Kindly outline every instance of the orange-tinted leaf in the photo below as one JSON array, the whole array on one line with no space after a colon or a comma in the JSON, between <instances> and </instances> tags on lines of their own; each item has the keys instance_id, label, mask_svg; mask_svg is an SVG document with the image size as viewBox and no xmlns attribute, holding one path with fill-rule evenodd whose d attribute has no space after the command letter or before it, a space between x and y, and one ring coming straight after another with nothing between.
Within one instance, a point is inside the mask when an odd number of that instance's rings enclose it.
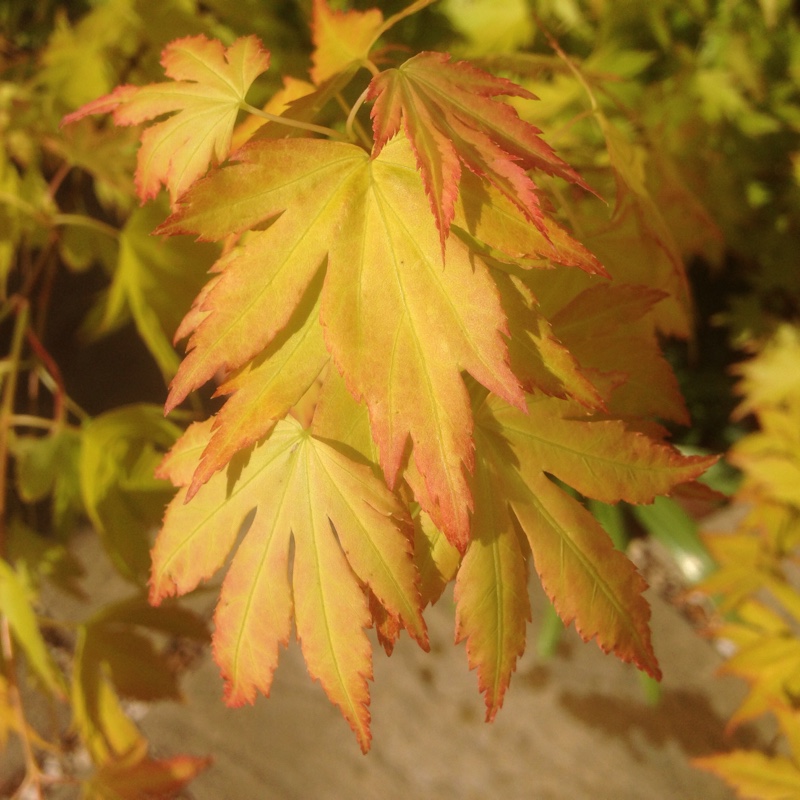
<instances>
[{"instance_id":1,"label":"orange-tinted leaf","mask_svg":"<svg viewBox=\"0 0 800 800\"><path fill-rule=\"evenodd\" d=\"M283 420L265 442L250 451L234 485L225 473L215 474L187 504L184 488L170 505L154 549L151 599L156 603L166 596L188 592L222 565L248 515L253 519L225 577L215 620L214 652L226 682L226 698L232 706L253 700L256 691L269 692L280 644L288 642L292 615L311 675L318 679L351 724L364 751L369 747L368 679L371 675L371 652L363 629L371 624L365 584L389 613L426 647L427 636L421 616L404 510L367 465L356 463L302 429L294 420ZM294 555L290 574L290 550Z\"/></svg>"},{"instance_id":2,"label":"orange-tinted leaf","mask_svg":"<svg viewBox=\"0 0 800 800\"><path fill-rule=\"evenodd\" d=\"M221 273L201 296L192 315L193 330L187 355L170 387L167 410L179 404L188 393L212 378L218 370L233 371L261 353L288 324L336 238L344 207L356 201L354 187L368 160L362 149L350 145L317 140L282 140L256 142L237 151L237 164L212 174L184 197L178 212L159 230L168 233L199 233L205 238L218 240L281 216L267 230L252 234L244 245L225 254L214 269ZM227 197L222 211L217 204L220 196ZM188 333L185 325L179 333Z\"/></svg>"},{"instance_id":3,"label":"orange-tinted leaf","mask_svg":"<svg viewBox=\"0 0 800 800\"><path fill-rule=\"evenodd\" d=\"M514 517L526 534L543 586L566 624L574 620L578 631L586 640L596 637L600 646L657 677L660 673L649 638L649 607L641 595L646 585L628 559L614 548L608 536L589 512L546 477L552 474L587 495L609 502L646 502L702 472L714 459L687 458L640 433L628 432L618 420L589 421L576 403L550 399L529 399L526 415L495 397L489 396L481 401L476 416L476 484L485 488L477 492L473 536L500 547L501 536L515 535ZM505 660L500 687L504 688L524 643L524 627L501 638L497 614L484 609L472 617L472 637L490 642ZM490 669L497 656L484 646L479 668ZM494 594L502 596L505 587L522 586L520 578L500 580ZM520 617L519 587L505 601L517 603L516 619ZM521 570L525 555L516 548L517 570ZM506 545L508 564L503 569L509 574L513 560ZM492 710L489 690L486 705Z\"/></svg>"},{"instance_id":4,"label":"orange-tinted leaf","mask_svg":"<svg viewBox=\"0 0 800 800\"><path fill-rule=\"evenodd\" d=\"M116 125L135 125L166 114L176 115L153 125L143 134L136 175L138 193L142 201L154 197L162 184L168 188L172 202L203 174L211 163L224 161L229 154L232 135L238 112L253 81L269 67L269 56L255 36L242 37L226 49L219 41L207 39L201 35L176 40L165 48L161 59L166 74L172 81L140 87L128 85L118 87L115 91L84 106L63 119L68 123L91 114L112 113Z\"/></svg>"},{"instance_id":5,"label":"orange-tinted leaf","mask_svg":"<svg viewBox=\"0 0 800 800\"><path fill-rule=\"evenodd\" d=\"M501 293L501 298L508 320L510 334L509 351L511 367L528 392L540 391L547 395L564 399L573 398L589 409L605 409L604 398L589 378L569 349L559 341L546 317L540 312L530 291L521 281L498 272L495 278Z\"/></svg>"},{"instance_id":6,"label":"orange-tinted leaf","mask_svg":"<svg viewBox=\"0 0 800 800\"><path fill-rule=\"evenodd\" d=\"M527 534L536 567L544 588L566 625L573 621L578 632L585 641L595 637L600 648L636 665L658 680L662 675L652 648L648 623L650 614L649 607L642 594L647 585L624 554L615 549L608 535L583 506L541 474L535 478L526 480L528 495L522 502L511 502L514 513Z\"/></svg>"},{"instance_id":7,"label":"orange-tinted leaf","mask_svg":"<svg viewBox=\"0 0 800 800\"><path fill-rule=\"evenodd\" d=\"M423 52L411 58L398 68L384 71L371 81L368 98L375 101L372 113L375 142L374 157L403 128L412 145L416 161L424 181L443 247L451 225L463 165L492 184L521 209L528 219L545 231L535 185L526 170L536 169L585 186L577 173L561 160L541 138L539 129L520 119L513 107L493 99L501 95L535 99L531 93L508 80L493 76L465 62L452 63L446 54Z\"/></svg>"},{"instance_id":8,"label":"orange-tinted leaf","mask_svg":"<svg viewBox=\"0 0 800 800\"><path fill-rule=\"evenodd\" d=\"M627 430L621 420L591 420L585 418L585 410L575 404L551 398L529 398L527 414L504 404L491 401L500 432L516 444L515 451L523 471L546 471L585 495L607 503L615 503L621 500L637 504L652 502L656 496L668 493L675 485L693 480L717 461L716 457L684 456L669 445L655 441L643 433Z\"/></svg>"},{"instance_id":9,"label":"orange-tinted leaf","mask_svg":"<svg viewBox=\"0 0 800 800\"><path fill-rule=\"evenodd\" d=\"M479 685L485 696L488 720L498 711L517 661L525 648L526 622L531 616L526 582L528 552L518 539L522 528L544 588L565 623L575 622L577 631L586 641L595 637L601 648L635 664L655 677L661 676L650 640L649 607L642 594L647 585L624 554L617 550L592 514L545 476L549 468L548 453L541 452L525 459L530 444L517 430L502 423L505 409L516 419L528 419L517 410L506 407L501 401L476 390L479 400L476 415L475 513L473 519L473 537L459 570L456 586L458 638L466 638L470 666L478 669ZM602 476L604 468L599 462L585 466ZM554 408L550 422L559 421ZM541 419L532 421L531 428L541 424Z\"/></svg>"},{"instance_id":10,"label":"orange-tinted leaf","mask_svg":"<svg viewBox=\"0 0 800 800\"><path fill-rule=\"evenodd\" d=\"M526 624L530 619L530 605L527 587L528 572L526 560L515 528L508 512L507 487L502 480L502 471L490 468L486 450L492 445L478 435L479 454L485 456L477 461L474 479L476 509L473 518L473 536L458 571L455 589L455 598L457 605L456 640L466 639L470 668L477 668L479 688L485 695L486 720L491 721L499 710L518 658L524 652L526 637ZM495 463L501 463L505 453L493 453Z\"/></svg>"},{"instance_id":11,"label":"orange-tinted leaf","mask_svg":"<svg viewBox=\"0 0 800 800\"><path fill-rule=\"evenodd\" d=\"M554 263L578 268L589 274L607 276L606 271L595 256L569 235L567 231L546 214L542 215L538 226L533 226L517 204L511 201L505 194L470 171L461 176L460 188L454 214L453 224L466 232L478 242L486 246L486 254L524 266L530 265L523 259L540 259L539 266L551 267Z\"/></svg>"},{"instance_id":12,"label":"orange-tinted leaf","mask_svg":"<svg viewBox=\"0 0 800 800\"><path fill-rule=\"evenodd\" d=\"M312 55L313 66L311 72L312 81L318 85L337 74L357 66L368 58L371 47L378 35L383 23L383 16L380 10L375 8L364 11L337 11L331 10L326 0L314 0L312 30L315 49Z\"/></svg>"},{"instance_id":13,"label":"orange-tinted leaf","mask_svg":"<svg viewBox=\"0 0 800 800\"><path fill-rule=\"evenodd\" d=\"M236 452L269 434L278 420L284 417L290 408L295 405L318 376L329 360L319 320L319 286L300 304L292 321L270 344L262 353L218 387L216 395L230 395L229 399L214 419L211 438L203 452L194 474L187 498L191 498L197 490L212 474L226 465Z\"/></svg>"},{"instance_id":14,"label":"orange-tinted leaf","mask_svg":"<svg viewBox=\"0 0 800 800\"><path fill-rule=\"evenodd\" d=\"M421 511L414 521L414 557L420 576L421 605L424 607L435 602L439 599L448 583L455 577L461 558L459 551L448 541L446 536L434 525L430 518L424 511Z\"/></svg>"},{"instance_id":15,"label":"orange-tinted leaf","mask_svg":"<svg viewBox=\"0 0 800 800\"><path fill-rule=\"evenodd\" d=\"M370 432L369 416L365 405L356 401L347 389L345 382L337 370L331 364L326 371L314 413L313 422L314 434L323 439L333 440L345 447L354 449L367 463L379 463L379 452Z\"/></svg>"},{"instance_id":16,"label":"orange-tinted leaf","mask_svg":"<svg viewBox=\"0 0 800 800\"><path fill-rule=\"evenodd\" d=\"M551 317L554 333L585 370L611 378L614 391L609 400L609 408L615 415L644 418L654 416L684 424L689 422L688 413L677 381L669 364L661 353L655 329L655 310L665 298L664 292L642 286L611 283L603 283L584 290ZM535 292L539 281L534 279L533 285Z\"/></svg>"},{"instance_id":17,"label":"orange-tinted leaf","mask_svg":"<svg viewBox=\"0 0 800 800\"><path fill-rule=\"evenodd\" d=\"M89 781L84 784L82 797L88 800L141 800L146 797L155 800L167 800L174 797L211 764L212 758L182 755L160 760L147 757L143 743L121 757L103 763Z\"/></svg>"},{"instance_id":18,"label":"orange-tinted leaf","mask_svg":"<svg viewBox=\"0 0 800 800\"><path fill-rule=\"evenodd\" d=\"M213 239L280 217L265 230L253 233L243 247L228 254L217 267L222 274L204 295L188 354L172 383L168 409L217 372L240 367L267 347L287 323L327 255L321 314L326 343L353 396L365 399L386 480L393 487L404 462L409 436L413 444L413 457L426 483L421 503L452 541L463 548L468 540L470 496L465 474L472 466L471 413L461 373L465 369L488 388L515 404L523 402L518 382L508 366L504 339L506 324L496 288L485 265L458 239L452 242L443 268L436 229L426 212L427 201L407 143L401 136L372 160L356 146L316 140L258 141L238 152L240 163L216 172L187 194L178 212L161 229L167 232L200 232ZM227 197L224 212L217 206L220 195Z\"/></svg>"},{"instance_id":19,"label":"orange-tinted leaf","mask_svg":"<svg viewBox=\"0 0 800 800\"><path fill-rule=\"evenodd\" d=\"M689 287L682 256L662 218L652 202L627 194L607 226L584 237L583 242L600 260L617 283L624 284L646 284L648 288L664 292L664 299L654 308L653 315L657 330L664 335L686 338L691 334Z\"/></svg>"}]
</instances>

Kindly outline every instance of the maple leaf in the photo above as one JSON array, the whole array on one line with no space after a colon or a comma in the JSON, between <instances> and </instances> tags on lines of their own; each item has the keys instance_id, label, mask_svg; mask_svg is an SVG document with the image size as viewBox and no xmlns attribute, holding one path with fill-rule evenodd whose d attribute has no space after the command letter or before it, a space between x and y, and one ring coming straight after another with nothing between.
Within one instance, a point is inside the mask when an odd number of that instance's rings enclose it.
<instances>
[{"instance_id":1,"label":"maple leaf","mask_svg":"<svg viewBox=\"0 0 800 800\"><path fill-rule=\"evenodd\" d=\"M61 124L67 124L91 114L112 113L116 125L135 125L166 114L176 114L155 124L143 133L136 171L137 190L142 201L155 197L162 183L169 191L172 203L207 170L209 164L222 162L228 157L236 118L252 82L269 67L270 56L255 36L241 37L226 49L220 42L199 35L173 41L163 50L162 61L166 75L175 80L141 87L123 85L66 116Z\"/></svg>"},{"instance_id":2,"label":"maple leaf","mask_svg":"<svg viewBox=\"0 0 800 800\"><path fill-rule=\"evenodd\" d=\"M58 697L64 697L64 680L54 661L39 627L29 591L22 579L6 560L0 558L0 606L14 636L25 656L32 670L49 692Z\"/></svg>"},{"instance_id":3,"label":"maple leaf","mask_svg":"<svg viewBox=\"0 0 800 800\"><path fill-rule=\"evenodd\" d=\"M539 129L521 119L513 107L493 99L500 95L536 99L534 95L511 81L491 75L464 61L452 63L448 54L422 52L408 60L398 68L385 70L370 82L367 98L374 101L372 112L374 139L373 156L377 156L385 146L402 128L409 139L430 200L430 204L440 235L442 251L452 222L463 165L493 185L521 209L528 219L546 233L536 187L526 170L540 170L588 188L575 171L559 158L541 138Z\"/></svg>"},{"instance_id":4,"label":"maple leaf","mask_svg":"<svg viewBox=\"0 0 800 800\"><path fill-rule=\"evenodd\" d=\"M206 280L205 271L218 254L213 247L188 241L159 239L150 235L152 230L164 217L164 209L159 202L133 211L120 233L118 259L113 272L113 279L103 306L103 316L98 325L98 334L115 329L132 315L142 339L147 345L166 379L172 378L180 362L170 342L182 317L198 290ZM175 269L176 262L191 265L181 270Z\"/></svg>"},{"instance_id":5,"label":"maple leaf","mask_svg":"<svg viewBox=\"0 0 800 800\"><path fill-rule=\"evenodd\" d=\"M317 378L330 359L323 338L323 330L319 320L320 298L319 281L315 281L290 322L262 353L220 384L214 396L230 396L214 419L212 428L213 434L197 463L187 495L187 501L212 474L226 465L236 452L268 435L277 423L299 400Z\"/></svg>"},{"instance_id":6,"label":"maple leaf","mask_svg":"<svg viewBox=\"0 0 800 800\"><path fill-rule=\"evenodd\" d=\"M226 682L226 701L233 706L252 701L258 689L268 695L277 661L279 645L288 643L292 617L311 676L320 680L330 699L340 707L365 752L370 742L367 680L372 674L371 649L363 629L372 623L366 586L389 615L427 649L427 634L422 620L404 509L367 465L357 463L303 429L294 419L280 421L268 439L250 451L233 486L227 473L216 473L187 504L183 488L169 506L152 554L151 601L157 603L171 594L183 594L213 574L223 564L245 519L254 511L253 519L225 577L215 618L214 653ZM162 466L162 474L180 484L190 475L185 467L211 433L209 421L192 427Z\"/></svg>"},{"instance_id":7,"label":"maple leaf","mask_svg":"<svg viewBox=\"0 0 800 800\"><path fill-rule=\"evenodd\" d=\"M312 33L315 47L312 58L311 78L317 86L328 79L359 65L367 59L371 48L380 33L384 20L382 12L375 7L366 11L333 11L325 0L313 0Z\"/></svg>"},{"instance_id":8,"label":"maple leaf","mask_svg":"<svg viewBox=\"0 0 800 800\"><path fill-rule=\"evenodd\" d=\"M590 409L606 409L603 396L589 379L573 354L559 339L544 314L540 312L532 294L523 282L509 275L497 274L495 278L499 286L504 309L507 315L510 333L509 353L512 369L528 392L540 391L550 396L575 399Z\"/></svg>"},{"instance_id":9,"label":"maple leaf","mask_svg":"<svg viewBox=\"0 0 800 800\"><path fill-rule=\"evenodd\" d=\"M782 706L791 707L794 703L800 666L800 641L785 630L774 634L762 630L758 639L744 646L722 665L720 672L736 675L746 680L750 687L748 695L730 719L725 729L732 731L743 723Z\"/></svg>"},{"instance_id":10,"label":"maple leaf","mask_svg":"<svg viewBox=\"0 0 800 800\"><path fill-rule=\"evenodd\" d=\"M496 714L525 643L525 621L530 617L525 552L518 538L517 522L525 535L543 585L565 623L573 621L585 641L595 637L603 650L612 652L656 677L660 676L648 629L649 607L642 594L647 585L624 554L616 550L593 516L547 476L552 476L601 501L644 503L703 472L714 459L681 456L678 452L639 433L627 431L620 420L590 420L577 403L548 398L528 398L526 415L497 398L479 391L476 421L475 509L472 538L458 574L456 586L458 639L466 639L470 666L478 669L479 687L485 694L488 721Z\"/></svg>"},{"instance_id":11,"label":"maple leaf","mask_svg":"<svg viewBox=\"0 0 800 800\"><path fill-rule=\"evenodd\" d=\"M676 379L669 364L661 353L655 329L658 308L666 295L658 289L613 282L590 286L553 313L548 307L544 313L549 317L554 335L577 361L595 386L608 386L608 406L615 415L644 418L658 417L684 424L689 424L689 416ZM526 281L540 298L547 292L539 275L526 275Z\"/></svg>"},{"instance_id":12,"label":"maple leaf","mask_svg":"<svg viewBox=\"0 0 800 800\"><path fill-rule=\"evenodd\" d=\"M800 771L794 759L781 756L768 756L762 753L737 750L731 752L693 759L692 764L697 767L714 773L737 791L741 797L750 797L762 800L786 800L800 796Z\"/></svg>"},{"instance_id":13,"label":"maple leaf","mask_svg":"<svg viewBox=\"0 0 800 800\"><path fill-rule=\"evenodd\" d=\"M541 215L538 226L532 226L526 214L500 190L468 171L462 175L458 197L454 211L453 225L455 231L469 235L468 243L481 253L526 269L533 267L550 268L555 264L578 268L590 275L610 277L603 266L591 252L546 214Z\"/></svg>"},{"instance_id":14,"label":"maple leaf","mask_svg":"<svg viewBox=\"0 0 800 800\"><path fill-rule=\"evenodd\" d=\"M192 612L170 604L155 610L140 593L130 598L103 606L78 627L71 693L74 727L96 764L127 762L131 752L147 744L136 726L125 713L118 694L144 699L179 697L175 676L168 668L163 655L155 649L150 635L154 632L204 641L209 638L204 621Z\"/></svg>"},{"instance_id":15,"label":"maple leaf","mask_svg":"<svg viewBox=\"0 0 800 800\"><path fill-rule=\"evenodd\" d=\"M473 518L473 536L458 570L455 587L456 613L456 642L467 639L467 651L470 668L478 667L479 689L485 694L486 721L492 721L500 707L518 658L525 650L526 624L531 618L530 605L527 587L528 571L520 540L502 501L498 502L497 498L507 496L508 487L499 485L491 470L485 469L479 459L474 477L476 509Z\"/></svg>"},{"instance_id":16,"label":"maple leaf","mask_svg":"<svg viewBox=\"0 0 800 800\"><path fill-rule=\"evenodd\" d=\"M365 399L386 480L393 488L404 462L409 435L413 444L413 457L426 482L425 508L452 542L464 549L469 535L470 494L466 476L472 465L470 402L460 372L465 369L490 390L520 406L524 395L507 363L506 324L496 286L484 264L458 239L452 242L444 269L441 263L437 231L427 212L425 194L406 140L400 137L373 159L355 145L316 140L258 141L239 150L236 164L218 170L189 191L160 232L201 234L205 238L219 238L275 220L264 230L253 232L241 248L230 252L215 266L219 274L191 315L189 351L173 381L167 404L168 410L221 369L238 369L263 351L285 327L327 257L320 313L326 343L353 396ZM219 197L227 198L223 211L219 206Z\"/></svg>"},{"instance_id":17,"label":"maple leaf","mask_svg":"<svg viewBox=\"0 0 800 800\"><path fill-rule=\"evenodd\" d=\"M368 413L363 405L356 402L347 389L344 381L336 370L329 369L321 388L314 414L314 432L322 438L335 440L345 447L351 448L369 462L378 463L379 454L370 432ZM421 609L436 602L449 582L455 577L462 555L435 525L425 511L416 508L413 514L414 536L413 556L419 575Z\"/></svg>"},{"instance_id":18,"label":"maple leaf","mask_svg":"<svg viewBox=\"0 0 800 800\"><path fill-rule=\"evenodd\" d=\"M735 412L735 418L740 419L751 413L758 415L761 411L778 409L791 410L800 403L800 379L795 368L800 358L800 328L787 324L781 324L757 354L733 369L734 373L740 377L735 392L743 397ZM756 349L751 345L750 350Z\"/></svg>"},{"instance_id":19,"label":"maple leaf","mask_svg":"<svg viewBox=\"0 0 800 800\"><path fill-rule=\"evenodd\" d=\"M175 796L212 763L212 758L183 755L162 759L153 759L147 755L145 741L141 740L122 756L101 764L94 775L83 784L82 797L88 800L140 800L144 798L167 798Z\"/></svg>"}]
</instances>

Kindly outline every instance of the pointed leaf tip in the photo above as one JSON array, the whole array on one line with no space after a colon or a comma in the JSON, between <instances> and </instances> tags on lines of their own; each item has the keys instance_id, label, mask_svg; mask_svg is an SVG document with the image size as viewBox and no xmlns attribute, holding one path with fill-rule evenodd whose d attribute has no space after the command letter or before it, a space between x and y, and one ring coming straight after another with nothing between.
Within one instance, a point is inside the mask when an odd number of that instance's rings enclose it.
<instances>
[{"instance_id":1,"label":"pointed leaf tip","mask_svg":"<svg viewBox=\"0 0 800 800\"><path fill-rule=\"evenodd\" d=\"M419 606L419 591L407 535L397 522L407 519L405 510L366 464L356 463L329 444L313 437L293 419L279 421L270 436L252 449L233 484L226 473L214 473L187 504L183 487L170 505L153 552L151 595L156 600L169 594L187 592L219 570L235 543L243 522L249 524L224 580L215 616L214 655L224 679L226 702L234 706L253 701L258 692L269 694L280 648L288 642L293 618L310 674L321 682L330 699L340 708L366 753L370 745L368 681L372 674L372 653L365 630L372 622L367 592L421 644L427 644L427 634ZM191 480L189 460L197 456L212 434L210 421L190 430L161 468L178 483Z\"/></svg>"},{"instance_id":2,"label":"pointed leaf tip","mask_svg":"<svg viewBox=\"0 0 800 800\"><path fill-rule=\"evenodd\" d=\"M411 58L398 68L384 71L371 80L367 96L374 104L372 113L374 139L373 158L403 128L411 143L442 241L447 241L458 190L462 164L497 188L516 205L544 236L548 235L535 185L526 171L539 170L589 189L577 173L555 154L541 138L539 129L521 119L511 105L493 99L502 95L536 99L530 92L508 80L491 75L464 61L451 62L449 54L423 52Z\"/></svg>"},{"instance_id":3,"label":"pointed leaf tip","mask_svg":"<svg viewBox=\"0 0 800 800\"><path fill-rule=\"evenodd\" d=\"M125 126L147 122L166 114L175 114L151 125L142 134L135 178L139 196L142 201L155 197L163 184L168 190L173 204L208 168L210 164L223 162L229 155L234 125L240 108L253 81L269 67L270 56L255 36L241 37L226 49L221 42L198 35L175 40L165 47L161 61L167 76L173 80L140 87L122 86L110 94L93 101L64 118L64 125L91 114L112 113L115 124Z\"/></svg>"}]
</instances>

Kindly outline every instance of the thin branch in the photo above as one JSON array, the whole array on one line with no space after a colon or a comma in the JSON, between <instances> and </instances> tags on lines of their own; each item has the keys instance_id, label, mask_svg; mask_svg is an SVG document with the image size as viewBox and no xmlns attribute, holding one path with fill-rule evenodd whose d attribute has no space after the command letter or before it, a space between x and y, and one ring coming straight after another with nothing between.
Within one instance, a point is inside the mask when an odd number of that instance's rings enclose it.
<instances>
[{"instance_id":1,"label":"thin branch","mask_svg":"<svg viewBox=\"0 0 800 800\"><path fill-rule=\"evenodd\" d=\"M71 213L57 213L50 219L53 226L77 226L92 229L104 233L110 237L115 239L119 239L120 231L112 226L99 220L84 215Z\"/></svg>"},{"instance_id":2,"label":"thin branch","mask_svg":"<svg viewBox=\"0 0 800 800\"><path fill-rule=\"evenodd\" d=\"M437 0L418 0L399 12L388 18L378 30L372 41L369 45L370 49L379 38L392 27L403 19L414 14L428 6L432 5Z\"/></svg>"},{"instance_id":3,"label":"thin branch","mask_svg":"<svg viewBox=\"0 0 800 800\"><path fill-rule=\"evenodd\" d=\"M65 385L59 367L32 328L28 327L26 334L29 345L41 362L55 383L56 389L54 393L54 417L58 425L63 424L65 417L65 401L67 394Z\"/></svg>"},{"instance_id":4,"label":"thin branch","mask_svg":"<svg viewBox=\"0 0 800 800\"><path fill-rule=\"evenodd\" d=\"M11 637L10 622L6 615L1 615L0 620L0 650L5 668L7 684L7 696L16 718L19 736L21 741L26 769L26 776L22 787L32 786L39 800L45 800L42 788L42 777L28 733L28 725L17 680L16 662L13 641Z\"/></svg>"},{"instance_id":5,"label":"thin branch","mask_svg":"<svg viewBox=\"0 0 800 800\"><path fill-rule=\"evenodd\" d=\"M29 304L24 298L16 297L17 312L8 359L9 369L5 382L0 409L0 556L5 553L6 537L7 511L6 507L7 495L9 428L10 420L13 414L22 350L29 321Z\"/></svg>"}]
</instances>

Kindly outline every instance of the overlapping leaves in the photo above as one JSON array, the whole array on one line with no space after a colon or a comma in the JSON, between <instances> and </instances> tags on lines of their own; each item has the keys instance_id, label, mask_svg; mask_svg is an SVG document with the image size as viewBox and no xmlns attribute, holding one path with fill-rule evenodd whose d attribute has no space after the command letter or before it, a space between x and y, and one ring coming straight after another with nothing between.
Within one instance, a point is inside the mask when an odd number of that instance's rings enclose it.
<instances>
[{"instance_id":1,"label":"overlapping leaves","mask_svg":"<svg viewBox=\"0 0 800 800\"><path fill-rule=\"evenodd\" d=\"M185 503L186 489L181 490L168 508L163 531L154 548L151 599L156 602L171 594L188 592L221 567L249 513L255 512L224 581L216 615L215 654L226 682L226 697L233 706L253 700L257 689L268 695L280 645L288 643L293 617L311 676L318 678L351 724L365 752L370 741L367 680L371 675L370 645L363 631L371 622L370 595L425 647L427 640L411 558L406 512L371 469L311 435L293 420L280 421L268 440L251 451L232 489L227 475L219 472L203 485L191 503ZM179 485L191 476L184 466L208 439L209 422L193 427L164 465L162 473Z\"/></svg>"},{"instance_id":2,"label":"overlapping leaves","mask_svg":"<svg viewBox=\"0 0 800 800\"><path fill-rule=\"evenodd\" d=\"M647 503L679 482L693 479L710 464L707 458L686 459L669 446L657 444L640 433L628 431L620 420L590 419L577 402L529 397L525 414L490 395L479 403L476 413L475 511L471 541L459 571L456 585L458 637L465 638L471 665L478 668L479 684L485 694L488 720L492 718L501 704L517 658L525 647L525 621L528 616L526 554L528 547L543 585L565 623L573 621L584 640L596 637L599 645L657 677L661 674L651 647L648 625L649 609L641 593L647 587L628 559L614 548L609 538L584 506L552 480L551 476L579 490L583 495L607 502Z\"/></svg>"},{"instance_id":3,"label":"overlapping leaves","mask_svg":"<svg viewBox=\"0 0 800 800\"><path fill-rule=\"evenodd\" d=\"M470 402L459 371L465 370L512 404L522 404L522 391L508 364L503 337L506 326L497 290L485 265L455 238L449 248L446 270L440 264L437 233L428 214L424 191L405 140L399 137L372 160L357 146L314 140L283 140L255 143L238 152L239 162L207 178L184 198L177 213L160 229L165 232L192 232L216 238L276 219L265 231L254 232L240 250L233 251L218 268L221 273L199 302L188 354L171 385L169 408L220 370L238 368L263 351L286 325L325 261L320 314L327 346L354 396L366 400L387 483L396 485L410 436L415 463L426 480L425 508L462 550L468 539L470 498L465 472L472 468ZM203 458L218 468L224 465L213 440ZM227 196L226 211L219 212L217 197ZM298 385L297 400L308 385Z\"/></svg>"},{"instance_id":4,"label":"overlapping leaves","mask_svg":"<svg viewBox=\"0 0 800 800\"><path fill-rule=\"evenodd\" d=\"M143 200L155 197L161 185L167 186L172 202L206 171L210 163L223 161L228 157L236 117L252 82L269 67L269 56L255 37L242 37L227 49L218 41L196 36L174 41L165 48L162 59L166 74L172 81L141 87L124 85L67 116L64 121L71 122L90 114L112 113L116 125L133 125L175 112L174 116L157 123L143 133L136 174L138 193Z\"/></svg>"},{"instance_id":5,"label":"overlapping leaves","mask_svg":"<svg viewBox=\"0 0 800 800\"><path fill-rule=\"evenodd\" d=\"M449 56L437 53L420 53L407 61L399 68L384 71L371 82L368 97L375 100L372 113L376 155L403 128L412 146L417 164L430 196L430 202L444 246L452 220L463 165L488 181L520 208L530 221L544 230L543 214L533 181L527 171L537 169L585 186L575 171L562 161L544 141L536 127L521 120L512 106L492 99L500 95L535 99L534 95L510 81L490 75L465 62L451 63Z\"/></svg>"},{"instance_id":6,"label":"overlapping leaves","mask_svg":"<svg viewBox=\"0 0 800 800\"><path fill-rule=\"evenodd\" d=\"M250 84L269 62L257 41L243 38L228 48L190 37L168 47L164 62L173 83L118 90L72 116L109 111L124 125L178 112L144 132L139 171L139 195L147 199L163 184L171 191L174 213L157 231L230 243L176 334L188 338L187 353L169 389L168 410L212 378L227 401L215 418L191 426L163 463L160 474L179 486L152 554L151 601L190 591L217 571L234 550L217 611L214 649L233 705L269 692L277 659L294 623L310 670L341 709L366 751L370 741L367 685L372 657L363 629L373 624L389 650L402 627L425 646L421 598L433 601L463 555L457 579L457 636L464 637L492 718L499 707L526 637L528 553L561 614L588 638L657 676L641 579L576 499L552 479L605 502L645 502L698 475L710 461L684 458L667 446L612 419L614 392L626 380L613 359L584 366L559 329L586 343L576 326L586 306L604 297L598 286L548 318L534 288L555 267L606 276L600 262L548 215L531 173L540 172L586 186L501 96L532 97L525 89L441 54L423 53L374 76L364 96L374 102L372 152L349 142L258 134L203 180L196 181L211 163L227 159L233 122ZM320 0L314 4L314 90L285 112L308 116L366 65L375 39L391 25L377 11L336 15ZM662 295L624 286L612 298L645 316ZM354 427L369 431L368 446L353 444ZM637 393L619 407L635 420ZM657 358L643 332L641 353ZM414 521L409 509L412 499L423 511Z\"/></svg>"}]
</instances>

